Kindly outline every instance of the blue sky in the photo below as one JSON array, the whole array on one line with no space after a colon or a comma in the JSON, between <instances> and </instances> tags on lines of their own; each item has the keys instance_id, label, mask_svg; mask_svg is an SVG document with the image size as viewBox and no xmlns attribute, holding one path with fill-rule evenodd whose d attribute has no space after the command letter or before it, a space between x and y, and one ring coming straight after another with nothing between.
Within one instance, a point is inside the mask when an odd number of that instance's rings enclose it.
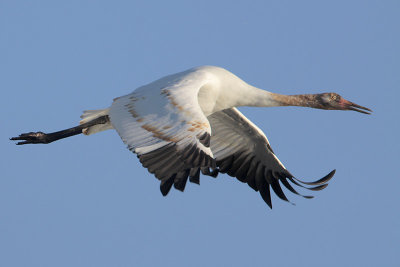
<instances>
[{"instance_id":1,"label":"blue sky","mask_svg":"<svg viewBox=\"0 0 400 267\"><path fill-rule=\"evenodd\" d=\"M400 5L398 1L204 1L0 1L0 35L2 108L0 203L0 266L315 266L399 266L400 229L399 196L399 124L398 114L400 55ZM90 136L78 136L47 145L16 146L7 138L29 131L55 131L76 125L83 110L109 107L112 100L160 77L200 65L217 65L228 69L252 85L282 94L337 92L349 100L375 110L371 116L354 112L328 111L289 107L275 108L241 108L243 112L266 133L278 157L295 176L309 180L320 178L334 168L338 171L329 186L310 201L287 193L294 206L273 197L274 210L270 210L257 193L229 176L221 175L216 179L201 177L201 186L188 184L184 193L173 190L166 198L159 191L159 182L140 165L136 157L126 148L114 130Z\"/></svg>"}]
</instances>

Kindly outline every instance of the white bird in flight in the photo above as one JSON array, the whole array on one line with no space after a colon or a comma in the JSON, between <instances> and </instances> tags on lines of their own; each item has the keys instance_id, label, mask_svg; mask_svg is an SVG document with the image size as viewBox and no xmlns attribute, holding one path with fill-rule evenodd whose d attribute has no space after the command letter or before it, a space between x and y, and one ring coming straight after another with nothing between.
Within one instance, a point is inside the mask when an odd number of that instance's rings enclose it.
<instances>
[{"instance_id":1,"label":"white bird in flight","mask_svg":"<svg viewBox=\"0 0 400 267\"><path fill-rule=\"evenodd\" d=\"M284 166L275 155L264 133L241 113L235 107L246 106L265 107L288 106L299 106L330 110L352 110L367 114L372 110L346 100L335 93L284 95L274 93L251 86L230 72L220 67L202 66L164 77L149 84L140 87L130 94L115 98L110 108L84 111L80 125L72 128L52 133L34 132L24 133L10 140L24 140L17 145L42 143L46 144L64 138L83 133L88 135L109 129L115 129L129 149L136 154L143 166L161 181L160 188L163 195L167 195L172 186L183 192L187 181L199 184L199 173L215 177L220 173L226 173L247 184L256 191L259 191L264 201L272 208L270 186L280 199L288 201L281 188L280 183L293 193L300 195L289 183L315 191L324 189L336 170L316 182L305 182L295 178ZM302 196L308 198L312 196Z\"/></svg>"}]
</instances>

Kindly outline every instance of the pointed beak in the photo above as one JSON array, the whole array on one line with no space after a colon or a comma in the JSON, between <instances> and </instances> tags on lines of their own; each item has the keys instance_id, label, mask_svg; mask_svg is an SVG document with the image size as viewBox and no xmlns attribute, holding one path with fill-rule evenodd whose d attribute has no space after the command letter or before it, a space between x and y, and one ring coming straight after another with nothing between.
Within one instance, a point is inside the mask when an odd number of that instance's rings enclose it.
<instances>
[{"instance_id":1,"label":"pointed beak","mask_svg":"<svg viewBox=\"0 0 400 267\"><path fill-rule=\"evenodd\" d=\"M372 110L368 108L358 105L352 102L348 101L344 99L343 98L340 104L341 104L344 110L351 110L359 112L365 114L371 114Z\"/></svg>"}]
</instances>

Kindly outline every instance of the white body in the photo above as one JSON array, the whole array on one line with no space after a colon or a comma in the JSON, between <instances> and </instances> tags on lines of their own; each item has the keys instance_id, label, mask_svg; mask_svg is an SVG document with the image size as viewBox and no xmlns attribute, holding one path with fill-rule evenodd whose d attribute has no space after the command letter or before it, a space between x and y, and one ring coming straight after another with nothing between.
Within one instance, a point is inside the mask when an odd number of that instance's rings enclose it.
<instances>
[{"instance_id":1,"label":"white body","mask_svg":"<svg viewBox=\"0 0 400 267\"><path fill-rule=\"evenodd\" d=\"M287 178L297 185L301 186L282 164L274 154L264 133L237 110L236 106L276 106L281 105L275 99L276 94L253 87L225 69L211 66L203 66L165 77L138 88L130 94L116 98L109 109L87 111L83 114L81 123L85 123L101 116L108 115L110 122L93 126L84 130L85 135L114 128L131 151L137 154L142 164L161 181L161 191L165 196L173 185L182 192L188 179L197 184L200 168L203 174L213 175L209 169L221 172L226 172L244 182L260 193L264 200L271 206L269 185L281 199L287 200L280 187L279 180L291 191L297 193L286 180ZM308 185L318 185L314 190L325 188L330 177Z\"/></svg>"},{"instance_id":2,"label":"white body","mask_svg":"<svg viewBox=\"0 0 400 267\"><path fill-rule=\"evenodd\" d=\"M143 129L143 125L149 129L151 128L163 135L164 139L172 138L178 134L193 136L188 129L195 128L198 135L201 130L211 134L211 129L207 117L216 112L226 109L239 106L277 106L271 97L272 93L251 86L230 72L222 68L213 66L202 66L164 77L151 83L140 87L130 94L116 98L110 108L102 110L93 110L87 111L83 114L81 124L104 115L110 115L111 124L97 125L85 130L86 135L113 128L117 130L125 143L133 148L136 153L145 153L167 144L161 139L151 141L144 137L155 134ZM198 146L211 157L213 153L197 141ZM126 113L131 113L126 117L122 114Z\"/></svg>"}]
</instances>

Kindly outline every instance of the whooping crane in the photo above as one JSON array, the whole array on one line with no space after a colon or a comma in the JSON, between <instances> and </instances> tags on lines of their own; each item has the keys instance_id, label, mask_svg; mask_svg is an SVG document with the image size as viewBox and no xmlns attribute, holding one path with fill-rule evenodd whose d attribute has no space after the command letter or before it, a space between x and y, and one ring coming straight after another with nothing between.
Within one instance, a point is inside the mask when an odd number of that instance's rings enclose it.
<instances>
[{"instance_id":1,"label":"whooping crane","mask_svg":"<svg viewBox=\"0 0 400 267\"><path fill-rule=\"evenodd\" d=\"M163 195L167 195L172 186L183 192L187 181L199 184L199 174L216 177L219 172L235 177L260 193L265 202L272 208L270 188L282 199L288 201L281 188L280 183L293 193L299 194L289 183L315 191L324 189L334 174L334 170L324 177L314 182L305 182L295 178L284 166L275 155L264 133L235 108L241 106L271 107L282 106L299 106L330 110L351 110L370 115L371 110L348 101L335 93L291 95L282 95L259 89L248 84L230 72L220 67L202 66L164 77L149 84L140 87L130 94L114 99L110 108L84 111L80 125L72 128L52 133L34 132L24 133L10 140L22 140L17 145L42 143L46 144L64 138L82 133L88 135L109 129L115 129L129 149L136 154L144 167L161 181L160 189Z\"/></svg>"}]
</instances>

